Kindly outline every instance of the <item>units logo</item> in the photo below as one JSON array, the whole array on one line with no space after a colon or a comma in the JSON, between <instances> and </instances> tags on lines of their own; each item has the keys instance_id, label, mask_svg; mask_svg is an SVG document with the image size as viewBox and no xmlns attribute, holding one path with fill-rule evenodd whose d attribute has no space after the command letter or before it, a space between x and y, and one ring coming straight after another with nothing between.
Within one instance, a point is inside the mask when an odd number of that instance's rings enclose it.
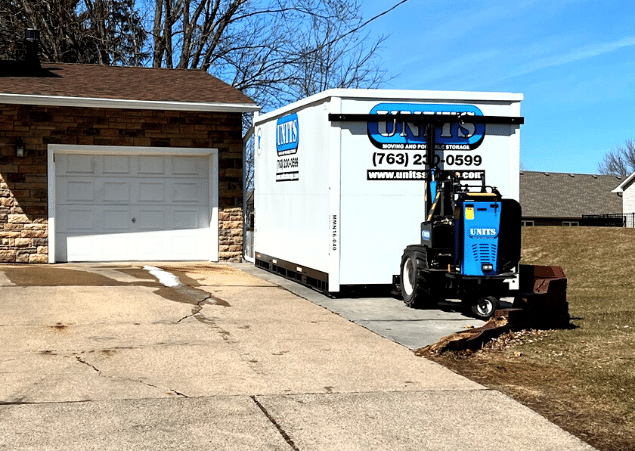
<instances>
[{"instance_id":1,"label":"units logo","mask_svg":"<svg viewBox=\"0 0 635 451\"><path fill-rule=\"evenodd\" d=\"M477 238L486 238L495 237L498 235L498 231L494 228L482 228L474 227L469 229L469 231L470 237Z\"/></svg>"},{"instance_id":2,"label":"units logo","mask_svg":"<svg viewBox=\"0 0 635 451\"><path fill-rule=\"evenodd\" d=\"M279 156L295 154L297 151L299 139L299 123L297 114L293 113L277 120L276 129L276 144L277 152Z\"/></svg>"},{"instance_id":3,"label":"units logo","mask_svg":"<svg viewBox=\"0 0 635 451\"><path fill-rule=\"evenodd\" d=\"M416 120L417 115L454 115L463 114L479 116L483 115L480 109L473 105L416 104L404 103L381 103L372 108L371 113L382 117L379 121L367 123L369 138L375 147L382 149L390 149L419 150L426 149L426 127L420 122ZM486 129L485 124L479 124L469 123L469 118L461 123L454 121L446 122L441 126L435 128L435 150L472 150L480 146L484 138ZM413 121L397 120L396 114L407 115L413 115Z\"/></svg>"},{"instance_id":4,"label":"units logo","mask_svg":"<svg viewBox=\"0 0 635 451\"><path fill-rule=\"evenodd\" d=\"M298 181L300 176L299 167L300 164L298 151L299 135L299 122L297 113L293 113L277 120L276 127L276 147L277 151L276 168L276 182Z\"/></svg>"}]
</instances>

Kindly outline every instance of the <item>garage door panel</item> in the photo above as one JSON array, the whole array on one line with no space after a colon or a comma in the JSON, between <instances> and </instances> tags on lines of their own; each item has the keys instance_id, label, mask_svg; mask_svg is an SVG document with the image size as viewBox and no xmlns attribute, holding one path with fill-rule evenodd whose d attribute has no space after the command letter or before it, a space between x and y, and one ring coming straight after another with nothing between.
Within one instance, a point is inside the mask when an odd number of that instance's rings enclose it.
<instances>
[{"instance_id":1,"label":"garage door panel","mask_svg":"<svg viewBox=\"0 0 635 451\"><path fill-rule=\"evenodd\" d=\"M166 209L158 209L142 208L137 210L135 227L140 231L158 230L173 229L166 220Z\"/></svg>"},{"instance_id":2,"label":"garage door panel","mask_svg":"<svg viewBox=\"0 0 635 451\"><path fill-rule=\"evenodd\" d=\"M209 170L207 161L199 158L183 156L183 157L174 156L172 159L171 175L181 177L185 176L196 177L207 177Z\"/></svg>"},{"instance_id":3,"label":"garage door panel","mask_svg":"<svg viewBox=\"0 0 635 451\"><path fill-rule=\"evenodd\" d=\"M89 261L91 256L94 255L97 244L91 237L83 235L79 236L73 236L63 235L60 241L65 249L63 249L63 254L58 256L65 258L68 254L73 256L73 261Z\"/></svg>"},{"instance_id":4,"label":"garage door panel","mask_svg":"<svg viewBox=\"0 0 635 451\"><path fill-rule=\"evenodd\" d=\"M150 175L154 176L166 174L166 161L165 157L157 156L139 156L137 162L138 160L138 165L137 174L142 175Z\"/></svg>"},{"instance_id":5,"label":"garage door panel","mask_svg":"<svg viewBox=\"0 0 635 451\"><path fill-rule=\"evenodd\" d=\"M105 155L101 157L103 160L103 164L101 173L111 175L109 174L124 175L131 175L131 156L113 155Z\"/></svg>"},{"instance_id":6,"label":"garage door panel","mask_svg":"<svg viewBox=\"0 0 635 451\"><path fill-rule=\"evenodd\" d=\"M200 203L203 194L206 190L205 184L201 181L193 181L189 182L182 181L173 183L173 201L177 202Z\"/></svg>"},{"instance_id":7,"label":"garage door panel","mask_svg":"<svg viewBox=\"0 0 635 451\"><path fill-rule=\"evenodd\" d=\"M217 230L210 225L211 213L209 190L209 157L152 155L86 155L60 154L56 162L56 261L101 261L124 260L183 260L206 259L214 255L218 245Z\"/></svg>"},{"instance_id":8,"label":"garage door panel","mask_svg":"<svg viewBox=\"0 0 635 451\"><path fill-rule=\"evenodd\" d=\"M116 209L110 208L102 208L98 208L100 221L98 221L94 230L97 234L97 231L102 232L108 232L121 233L130 230L132 223L129 209L125 208Z\"/></svg>"},{"instance_id":9,"label":"garage door panel","mask_svg":"<svg viewBox=\"0 0 635 451\"><path fill-rule=\"evenodd\" d=\"M170 252L169 246L169 242L167 241L167 237L163 237L159 235L143 233L145 234L139 234L135 241L136 252L142 252L147 256L146 259L151 260L161 260L166 259L165 254Z\"/></svg>"},{"instance_id":10,"label":"garage door panel","mask_svg":"<svg viewBox=\"0 0 635 451\"><path fill-rule=\"evenodd\" d=\"M181 254L181 259L197 259L198 249L203 249L208 255L210 252L211 243L210 234L201 234L202 229L193 229L191 230L181 230L171 238L171 242L172 252L176 254Z\"/></svg>"},{"instance_id":11,"label":"garage door panel","mask_svg":"<svg viewBox=\"0 0 635 451\"><path fill-rule=\"evenodd\" d=\"M99 255L103 255L103 260L128 260L132 254L131 249L131 245L133 245L132 237L128 233L123 233L119 234L96 235L93 239L98 246L97 253Z\"/></svg>"},{"instance_id":12,"label":"garage door panel","mask_svg":"<svg viewBox=\"0 0 635 451\"><path fill-rule=\"evenodd\" d=\"M95 174L96 162L90 155L64 155L60 160L58 169L64 172L74 174Z\"/></svg>"},{"instance_id":13,"label":"garage door panel","mask_svg":"<svg viewBox=\"0 0 635 451\"><path fill-rule=\"evenodd\" d=\"M174 228L179 230L188 229L209 227L209 223L206 224L200 213L200 209L175 209L173 216L174 224Z\"/></svg>"},{"instance_id":14,"label":"garage door panel","mask_svg":"<svg viewBox=\"0 0 635 451\"><path fill-rule=\"evenodd\" d=\"M94 208L87 207L83 208L72 207L66 209L66 212L61 212L64 218L64 223L62 229L69 231L90 231L94 230L95 224L95 213Z\"/></svg>"},{"instance_id":15,"label":"garage door panel","mask_svg":"<svg viewBox=\"0 0 635 451\"><path fill-rule=\"evenodd\" d=\"M67 181L64 186L65 198L66 203L73 202L95 202L95 183L91 181L72 180L74 181Z\"/></svg>"},{"instance_id":16,"label":"garage door panel","mask_svg":"<svg viewBox=\"0 0 635 451\"><path fill-rule=\"evenodd\" d=\"M162 181L155 181L143 180L141 181L136 181L137 189L137 203L155 202L166 203L166 182Z\"/></svg>"},{"instance_id":17,"label":"garage door panel","mask_svg":"<svg viewBox=\"0 0 635 451\"><path fill-rule=\"evenodd\" d=\"M130 183L125 181L103 181L103 193L102 200L105 202L128 203L131 201L131 190Z\"/></svg>"}]
</instances>

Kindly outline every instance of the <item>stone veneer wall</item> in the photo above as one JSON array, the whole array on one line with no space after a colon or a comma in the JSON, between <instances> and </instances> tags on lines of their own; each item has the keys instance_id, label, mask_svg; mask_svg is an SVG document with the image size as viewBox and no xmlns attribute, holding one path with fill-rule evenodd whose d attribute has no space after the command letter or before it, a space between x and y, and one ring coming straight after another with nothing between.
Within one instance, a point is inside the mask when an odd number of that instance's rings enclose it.
<instances>
[{"instance_id":1,"label":"stone veneer wall","mask_svg":"<svg viewBox=\"0 0 635 451\"><path fill-rule=\"evenodd\" d=\"M218 113L139 110L11 105L0 104L0 262L48 263L47 160L47 148L49 144L123 146L219 148L219 256L221 261L241 261L243 234L242 201L242 118L240 113ZM15 156L15 142L20 138L26 143L27 155L22 159Z\"/></svg>"}]
</instances>

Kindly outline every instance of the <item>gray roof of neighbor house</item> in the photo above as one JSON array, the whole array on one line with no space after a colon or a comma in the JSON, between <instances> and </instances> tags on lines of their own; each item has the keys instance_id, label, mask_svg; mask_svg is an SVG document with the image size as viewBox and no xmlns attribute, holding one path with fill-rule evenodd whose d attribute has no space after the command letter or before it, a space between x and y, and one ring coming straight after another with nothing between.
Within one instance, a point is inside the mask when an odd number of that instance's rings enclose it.
<instances>
[{"instance_id":1,"label":"gray roof of neighbor house","mask_svg":"<svg viewBox=\"0 0 635 451\"><path fill-rule=\"evenodd\" d=\"M609 175L578 174L543 172L520 171L520 201L524 217L561 218L578 218L583 215L594 214L622 214L622 198L612 191L622 182L623 178Z\"/></svg>"},{"instance_id":2,"label":"gray roof of neighbor house","mask_svg":"<svg viewBox=\"0 0 635 451\"><path fill-rule=\"evenodd\" d=\"M7 61L0 65L0 103L77 106L112 107L150 109L196 109L206 111L255 111L260 109L253 100L235 88L201 70L192 70L54 63L42 63L41 68L27 73L9 70L17 63Z\"/></svg>"}]
</instances>

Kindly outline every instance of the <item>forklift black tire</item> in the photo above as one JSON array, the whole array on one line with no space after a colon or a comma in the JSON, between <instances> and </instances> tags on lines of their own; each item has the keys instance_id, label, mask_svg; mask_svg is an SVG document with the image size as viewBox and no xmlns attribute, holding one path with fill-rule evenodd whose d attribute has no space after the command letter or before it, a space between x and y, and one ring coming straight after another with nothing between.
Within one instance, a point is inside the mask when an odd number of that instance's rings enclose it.
<instances>
[{"instance_id":1,"label":"forklift black tire","mask_svg":"<svg viewBox=\"0 0 635 451\"><path fill-rule=\"evenodd\" d=\"M490 296L478 298L475 303L471 307L472 313L479 319L484 320L488 320L494 316L495 311L500 308L499 300L496 297Z\"/></svg>"},{"instance_id":2,"label":"forklift black tire","mask_svg":"<svg viewBox=\"0 0 635 451\"><path fill-rule=\"evenodd\" d=\"M435 306L437 299L431 294L433 290L428 285L421 275L421 267L423 263L422 258L425 258L425 254L419 256L417 251L406 249L402 257L400 272L401 279L400 288L403 300L408 307L415 308L425 308Z\"/></svg>"}]
</instances>

